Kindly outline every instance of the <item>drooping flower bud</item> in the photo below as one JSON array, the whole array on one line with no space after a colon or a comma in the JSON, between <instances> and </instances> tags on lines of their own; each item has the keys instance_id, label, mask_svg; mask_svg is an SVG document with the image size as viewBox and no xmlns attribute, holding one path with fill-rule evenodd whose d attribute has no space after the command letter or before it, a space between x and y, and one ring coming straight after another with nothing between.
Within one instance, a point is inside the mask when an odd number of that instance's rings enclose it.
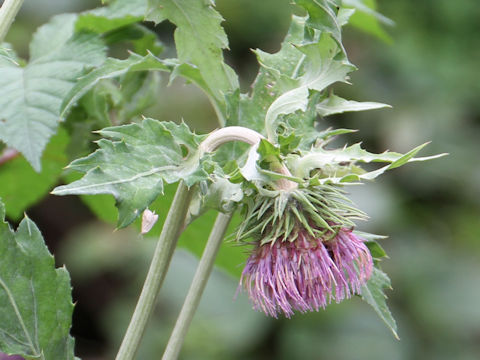
<instances>
[{"instance_id":1,"label":"drooping flower bud","mask_svg":"<svg viewBox=\"0 0 480 360\"><path fill-rule=\"evenodd\" d=\"M372 274L373 266L372 257L363 239L353 233L351 218L365 218L363 213L349 205L340 191L334 187L324 186L311 189L296 189L290 192L279 192L276 198L259 197L255 203L250 205L245 224L239 231L240 240L251 236L255 241L253 250L242 273L240 284L247 292L253 304L254 309L262 311L271 316L276 317L282 312L288 318L296 311L303 312L318 310L325 307L333 301L338 303L359 293Z\"/></svg>"}]
</instances>

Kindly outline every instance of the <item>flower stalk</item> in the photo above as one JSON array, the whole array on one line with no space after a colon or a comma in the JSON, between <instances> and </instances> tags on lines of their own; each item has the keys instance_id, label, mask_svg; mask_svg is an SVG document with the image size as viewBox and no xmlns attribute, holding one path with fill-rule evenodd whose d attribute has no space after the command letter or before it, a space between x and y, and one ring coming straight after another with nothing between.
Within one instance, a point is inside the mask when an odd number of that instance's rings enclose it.
<instances>
[{"instance_id":1,"label":"flower stalk","mask_svg":"<svg viewBox=\"0 0 480 360\"><path fill-rule=\"evenodd\" d=\"M192 189L190 189L182 182L180 182L163 227L154 254L143 288L131 320L117 355L116 360L129 360L133 359L137 351L144 333L147 323L153 311L157 297L171 261L183 224L192 196Z\"/></svg>"},{"instance_id":2,"label":"flower stalk","mask_svg":"<svg viewBox=\"0 0 480 360\"><path fill-rule=\"evenodd\" d=\"M2 5L0 9L0 43L3 41L9 29L22 5L24 0L5 0Z\"/></svg>"},{"instance_id":3,"label":"flower stalk","mask_svg":"<svg viewBox=\"0 0 480 360\"><path fill-rule=\"evenodd\" d=\"M219 213L211 232L201 259L198 266L182 308L170 337L165 351L162 360L175 360L178 356L182 345L190 324L196 311L208 280L212 271L215 260L217 254L233 214L227 214Z\"/></svg>"}]
</instances>

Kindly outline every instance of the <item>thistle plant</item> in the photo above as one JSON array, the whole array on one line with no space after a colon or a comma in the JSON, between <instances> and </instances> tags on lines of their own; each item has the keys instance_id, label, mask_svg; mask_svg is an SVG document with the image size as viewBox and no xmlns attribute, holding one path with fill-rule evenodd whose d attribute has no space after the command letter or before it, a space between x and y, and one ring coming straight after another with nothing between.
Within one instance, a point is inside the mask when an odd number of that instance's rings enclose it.
<instances>
[{"instance_id":1,"label":"thistle plant","mask_svg":"<svg viewBox=\"0 0 480 360\"><path fill-rule=\"evenodd\" d=\"M348 60L342 41L342 28L356 11L365 11L365 6L353 1L327 0L294 0L304 16L292 16L290 28L279 51L273 54L255 50L260 69L250 91L241 94L237 73L223 61L223 53L228 41L213 1L112 0L104 7L83 13L58 16L38 30L32 41L30 62L19 59L8 44L0 47L0 138L8 147L8 153L22 154L35 171L42 171L42 153L54 134L78 142L97 137L97 149L86 156L74 159L62 173L64 184L53 189L53 195L86 195L109 194L115 198L118 211L117 228L123 228L143 217L141 233L148 234L158 218L151 207L164 192L164 185L178 183L176 194L164 223L141 294L117 355L116 360L134 359L181 233L208 209L215 209L218 214L185 302L166 348L163 359L176 359L221 245L232 217L238 212L243 217L234 238L251 250L240 279L239 289L247 292L254 308L272 317L291 316L296 312L318 311L333 302L340 302L357 294L370 304L396 335L396 325L385 301L384 289L391 283L379 266L385 253L377 241L381 237L356 231L356 221L368 219L349 199L347 187L371 180L408 162L423 161L441 156L415 157L426 143L404 154L388 151L378 154L370 153L357 144L335 148L331 141L354 130L329 128L329 116L347 112L386 108L385 104L347 100L334 94L332 87L337 82L349 82L348 74L356 68ZM0 264L0 269L10 281L0 291L0 302L17 309L0 319L0 351L29 358L59 359L57 353L73 360L73 340L68 333L73 305L70 297L63 294L61 304L49 304L63 313L62 332L50 340L47 331L53 320L35 312L25 304L18 310L8 289L19 275L10 273ZM158 72L167 73L171 81L179 77L198 86L207 96L217 116L218 129L208 134L196 134L187 124L143 117L144 110L157 96ZM2 239L17 255L32 236L38 242L42 236L27 217L15 234L4 221L0 225ZM138 23L144 20L158 22L168 20L176 26L174 35L177 58L167 58L162 55L163 46L152 31ZM36 259L34 253L25 255L49 269L50 281L32 281L44 295L46 283L57 284L64 291L69 285L65 269L54 269L50 254L42 247L44 258ZM126 60L106 57L106 47L118 41L134 45ZM0 29L7 29L22 1L6 1L9 7ZM16 342L1 335L10 331L21 333ZM381 163L385 165L367 171L361 167L365 163ZM372 21L384 19L371 9L366 10ZM34 279L30 269L22 268L24 279ZM39 333L30 325L45 322ZM55 181L60 180L61 166L57 166ZM89 145L77 152L83 155L91 150ZM55 33L59 37L53 46L50 39ZM18 286L20 297L29 290ZM41 297L28 303L49 302ZM18 136L21 132L29 134L27 140ZM72 181L74 172L84 174ZM12 325L16 322L24 324L21 329ZM2 221L5 212L0 203Z\"/></svg>"}]
</instances>

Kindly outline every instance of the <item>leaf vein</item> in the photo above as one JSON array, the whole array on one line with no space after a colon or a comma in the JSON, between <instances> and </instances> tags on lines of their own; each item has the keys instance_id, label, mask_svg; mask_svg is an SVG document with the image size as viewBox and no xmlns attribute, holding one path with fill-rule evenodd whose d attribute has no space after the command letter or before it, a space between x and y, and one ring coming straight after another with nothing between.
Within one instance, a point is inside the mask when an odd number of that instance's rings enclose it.
<instances>
[{"instance_id":1,"label":"leaf vein","mask_svg":"<svg viewBox=\"0 0 480 360\"><path fill-rule=\"evenodd\" d=\"M15 312L15 314L18 319L24 333L28 342L27 344L31 349L35 355L33 356L37 356L38 352L33 343L31 339L30 335L27 330L24 322L14 298L13 299L13 295L7 285L0 276L0 284L4 289L13 308Z\"/></svg>"}]
</instances>

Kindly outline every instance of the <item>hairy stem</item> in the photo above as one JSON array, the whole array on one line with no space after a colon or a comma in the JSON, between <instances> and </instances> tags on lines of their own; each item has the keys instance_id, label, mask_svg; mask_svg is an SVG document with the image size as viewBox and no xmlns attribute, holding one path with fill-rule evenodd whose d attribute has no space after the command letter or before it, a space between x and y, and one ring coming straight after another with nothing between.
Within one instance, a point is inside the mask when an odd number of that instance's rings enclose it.
<instances>
[{"instance_id":1,"label":"hairy stem","mask_svg":"<svg viewBox=\"0 0 480 360\"><path fill-rule=\"evenodd\" d=\"M259 143L264 137L259 133L251 129L239 126L230 126L213 131L200 145L199 149L201 154L213 151L223 144L232 141L241 141L246 143L250 145L255 145Z\"/></svg>"},{"instance_id":2,"label":"hairy stem","mask_svg":"<svg viewBox=\"0 0 480 360\"><path fill-rule=\"evenodd\" d=\"M215 259L233 214L226 214L220 213L217 217L213 228L195 274L181 310L163 356L162 360L175 360L178 356L185 337L199 303L214 264Z\"/></svg>"},{"instance_id":3,"label":"hairy stem","mask_svg":"<svg viewBox=\"0 0 480 360\"><path fill-rule=\"evenodd\" d=\"M0 43L3 41L8 31L16 16L22 5L24 0L5 0L0 10Z\"/></svg>"},{"instance_id":4,"label":"hairy stem","mask_svg":"<svg viewBox=\"0 0 480 360\"><path fill-rule=\"evenodd\" d=\"M117 355L116 360L129 360L133 359L137 351L146 326L154 308L157 296L168 269L190 202L192 194L192 190L187 188L182 181L180 182L166 219L158 242L153 257L144 285L133 315Z\"/></svg>"},{"instance_id":5,"label":"hairy stem","mask_svg":"<svg viewBox=\"0 0 480 360\"><path fill-rule=\"evenodd\" d=\"M239 126L230 126L212 132L200 145L199 151L201 156L206 152L210 152L215 150L224 143L232 141L241 141L253 146L257 145L264 137L259 133L251 129ZM287 179L279 179L277 182L277 188L288 191L298 188L298 184ZM279 167L273 170L279 173L287 176L291 176L291 174L287 167L282 163Z\"/></svg>"}]
</instances>

